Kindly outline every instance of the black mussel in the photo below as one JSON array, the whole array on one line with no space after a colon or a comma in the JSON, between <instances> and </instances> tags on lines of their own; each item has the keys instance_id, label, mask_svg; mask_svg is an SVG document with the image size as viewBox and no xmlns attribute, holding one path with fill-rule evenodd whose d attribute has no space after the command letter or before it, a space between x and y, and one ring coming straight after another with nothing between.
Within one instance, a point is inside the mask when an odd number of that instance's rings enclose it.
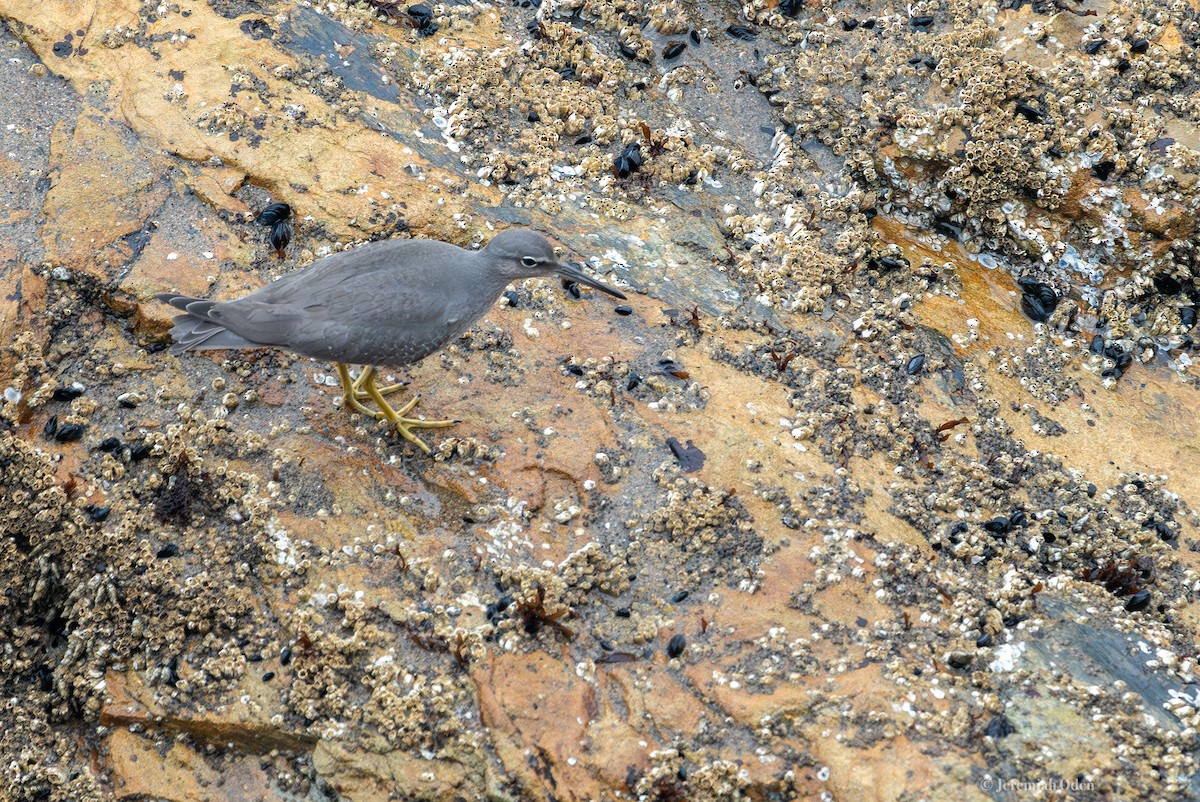
<instances>
[{"instance_id":1,"label":"black mussel","mask_svg":"<svg viewBox=\"0 0 1200 802\"><path fill-rule=\"evenodd\" d=\"M54 435L55 440L62 442L72 442L80 439L84 432L84 427L79 424L71 423L59 426Z\"/></svg>"},{"instance_id":2,"label":"black mussel","mask_svg":"<svg viewBox=\"0 0 1200 802\"><path fill-rule=\"evenodd\" d=\"M1015 112L1031 123L1038 123L1042 121L1044 116L1041 111L1023 102L1018 102L1015 107Z\"/></svg>"},{"instance_id":3,"label":"black mussel","mask_svg":"<svg viewBox=\"0 0 1200 802\"><path fill-rule=\"evenodd\" d=\"M1169 274L1163 273L1155 276L1153 282L1156 290L1160 293L1166 295L1174 295L1180 293L1183 289L1183 283L1173 276Z\"/></svg>"},{"instance_id":4,"label":"black mussel","mask_svg":"<svg viewBox=\"0 0 1200 802\"><path fill-rule=\"evenodd\" d=\"M1024 314L1036 322L1045 322L1056 308L1059 301L1058 295L1048 284L1029 278L1022 278L1017 282L1022 291L1021 308Z\"/></svg>"},{"instance_id":5,"label":"black mussel","mask_svg":"<svg viewBox=\"0 0 1200 802\"><path fill-rule=\"evenodd\" d=\"M1142 590L1135 593L1125 601L1124 609L1129 612L1135 612L1142 611L1148 608L1151 598L1149 591Z\"/></svg>"},{"instance_id":6,"label":"black mussel","mask_svg":"<svg viewBox=\"0 0 1200 802\"><path fill-rule=\"evenodd\" d=\"M955 241L960 241L962 230L960 226L945 220L935 220L934 230L939 234Z\"/></svg>"},{"instance_id":7,"label":"black mussel","mask_svg":"<svg viewBox=\"0 0 1200 802\"><path fill-rule=\"evenodd\" d=\"M289 204L282 202L276 202L270 204L262 210L254 222L264 226L273 226L280 221L291 218L292 211Z\"/></svg>"},{"instance_id":8,"label":"black mussel","mask_svg":"<svg viewBox=\"0 0 1200 802\"><path fill-rule=\"evenodd\" d=\"M1012 527L1011 521L1008 517L1002 516L996 516L996 517L984 523L983 528L990 533L994 535L1003 535L1008 533Z\"/></svg>"},{"instance_id":9,"label":"black mussel","mask_svg":"<svg viewBox=\"0 0 1200 802\"><path fill-rule=\"evenodd\" d=\"M418 4L407 7L407 14L418 34L424 36L428 36L436 32L438 28L433 21L433 12L429 7L422 4Z\"/></svg>"},{"instance_id":10,"label":"black mussel","mask_svg":"<svg viewBox=\"0 0 1200 802\"><path fill-rule=\"evenodd\" d=\"M871 258L869 263L871 267L884 271L889 271L908 267L909 263L907 259L903 257L896 258L886 257Z\"/></svg>"},{"instance_id":11,"label":"black mussel","mask_svg":"<svg viewBox=\"0 0 1200 802\"><path fill-rule=\"evenodd\" d=\"M1159 521L1151 520L1146 527L1152 529L1163 542L1172 542L1178 538L1178 534L1169 524Z\"/></svg>"},{"instance_id":12,"label":"black mussel","mask_svg":"<svg viewBox=\"0 0 1200 802\"><path fill-rule=\"evenodd\" d=\"M1021 300L1021 308L1023 313L1032 320L1036 322L1046 322L1053 310L1047 310L1040 300L1037 296L1027 295L1022 295Z\"/></svg>"},{"instance_id":13,"label":"black mussel","mask_svg":"<svg viewBox=\"0 0 1200 802\"><path fill-rule=\"evenodd\" d=\"M702 468L707 457L700 448L694 445L692 441L688 440L686 445L680 444L677 438L671 437L666 439L666 444L679 463L682 470L686 473L694 473Z\"/></svg>"},{"instance_id":14,"label":"black mussel","mask_svg":"<svg viewBox=\"0 0 1200 802\"><path fill-rule=\"evenodd\" d=\"M644 158L641 153L641 145L637 141L625 146L621 154L615 158L612 167L614 174L617 178L627 178L639 169L644 163Z\"/></svg>"},{"instance_id":15,"label":"black mussel","mask_svg":"<svg viewBox=\"0 0 1200 802\"><path fill-rule=\"evenodd\" d=\"M54 390L51 396L52 400L59 402L67 402L79 397L84 394L85 390L82 385L73 384L68 386L59 387Z\"/></svg>"},{"instance_id":16,"label":"black mussel","mask_svg":"<svg viewBox=\"0 0 1200 802\"><path fill-rule=\"evenodd\" d=\"M285 250L291 239L294 231L292 222L288 219L283 219L274 224L271 229L270 238L270 243L274 250L281 253Z\"/></svg>"},{"instance_id":17,"label":"black mussel","mask_svg":"<svg viewBox=\"0 0 1200 802\"><path fill-rule=\"evenodd\" d=\"M989 737L996 739L1002 738L1012 734L1017 731L1010 721L1002 714L998 714L991 718L985 728L984 734Z\"/></svg>"},{"instance_id":18,"label":"black mussel","mask_svg":"<svg viewBox=\"0 0 1200 802\"><path fill-rule=\"evenodd\" d=\"M111 511L110 507L91 504L83 506L83 512L94 522L98 523L104 521L109 515Z\"/></svg>"},{"instance_id":19,"label":"black mussel","mask_svg":"<svg viewBox=\"0 0 1200 802\"><path fill-rule=\"evenodd\" d=\"M947 656L947 661L951 667L961 670L967 668L973 662L974 656L964 652L956 651L950 652Z\"/></svg>"}]
</instances>

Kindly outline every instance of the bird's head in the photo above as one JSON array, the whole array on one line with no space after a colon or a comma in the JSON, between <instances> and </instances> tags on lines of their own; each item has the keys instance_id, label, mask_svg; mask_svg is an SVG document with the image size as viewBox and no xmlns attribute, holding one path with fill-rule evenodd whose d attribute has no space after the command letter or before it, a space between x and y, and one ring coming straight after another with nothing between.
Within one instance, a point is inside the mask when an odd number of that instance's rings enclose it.
<instances>
[{"instance_id":1,"label":"bird's head","mask_svg":"<svg viewBox=\"0 0 1200 802\"><path fill-rule=\"evenodd\" d=\"M550 243L543 235L528 229L509 229L496 235L483 250L487 256L497 259L499 268L507 276L516 279L556 275L602 291L623 300L625 296L619 291L588 276L576 267L559 262Z\"/></svg>"}]
</instances>

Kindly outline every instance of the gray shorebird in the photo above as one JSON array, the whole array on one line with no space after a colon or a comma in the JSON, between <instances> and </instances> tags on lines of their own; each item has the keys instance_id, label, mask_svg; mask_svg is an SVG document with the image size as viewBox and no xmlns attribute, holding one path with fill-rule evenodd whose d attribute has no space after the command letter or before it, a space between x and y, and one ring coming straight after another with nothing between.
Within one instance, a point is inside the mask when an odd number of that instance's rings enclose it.
<instances>
[{"instance_id":1,"label":"gray shorebird","mask_svg":"<svg viewBox=\"0 0 1200 802\"><path fill-rule=\"evenodd\" d=\"M376 365L411 365L443 347L488 311L509 283L520 279L557 275L623 299L622 293L557 260L548 239L529 229L512 229L499 233L482 250L470 251L441 241L410 239L380 241L331 255L233 301L212 301L169 292L154 296L185 313L174 318L172 354L178 355L190 351L273 347L336 364L345 406L395 425L400 434L429 454L429 449L411 430L444 427L459 421L430 421L405 417L418 404L419 394L396 410L384 398L405 385L375 386ZM348 364L364 366L356 380L351 377ZM378 412L363 405L369 398L379 407Z\"/></svg>"}]
</instances>

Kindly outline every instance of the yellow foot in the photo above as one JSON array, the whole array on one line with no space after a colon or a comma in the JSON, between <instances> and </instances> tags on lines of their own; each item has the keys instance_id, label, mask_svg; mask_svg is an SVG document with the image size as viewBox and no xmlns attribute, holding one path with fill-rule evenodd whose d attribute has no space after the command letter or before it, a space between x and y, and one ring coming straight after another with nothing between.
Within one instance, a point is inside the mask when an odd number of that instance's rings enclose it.
<instances>
[{"instance_id":1,"label":"yellow foot","mask_svg":"<svg viewBox=\"0 0 1200 802\"><path fill-rule=\"evenodd\" d=\"M354 380L353 385L355 396L360 402L366 400L371 397L363 388L368 381L373 382L376 371L374 367L368 366L363 369L358 378ZM386 386L381 388L377 388L380 395L387 396L405 388L409 382L403 382Z\"/></svg>"},{"instance_id":2,"label":"yellow foot","mask_svg":"<svg viewBox=\"0 0 1200 802\"><path fill-rule=\"evenodd\" d=\"M383 412L384 416L395 425L400 434L406 439L418 446L427 454L431 453L430 448L413 433L412 429L441 428L457 424L459 420L450 420L432 421L403 417L417 405L420 395L416 395L399 410L393 410L387 403L379 389L371 381L366 388L368 393Z\"/></svg>"},{"instance_id":3,"label":"yellow foot","mask_svg":"<svg viewBox=\"0 0 1200 802\"><path fill-rule=\"evenodd\" d=\"M363 387L368 382L373 382L375 371L374 367L366 366L357 379L351 379L347 366L341 363L335 363L342 385L344 406L381 421L387 417L380 411L371 409L365 406L363 402L371 400L371 396ZM384 396L392 394L406 387L408 382L404 382L376 389Z\"/></svg>"},{"instance_id":4,"label":"yellow foot","mask_svg":"<svg viewBox=\"0 0 1200 802\"><path fill-rule=\"evenodd\" d=\"M427 454L431 453L429 447L416 436L412 430L426 428L440 428L454 425L460 421L454 420L431 421L404 417L416 407L421 397L417 394L398 410L392 408L387 402L384 396L403 388L403 384L393 385L379 389L374 382L375 371L373 367L365 367L358 380L351 380L347 366L338 362L336 365L342 382L344 403L351 408L377 419L386 419L393 423L402 436L419 447ZM374 400L380 411L371 410L360 402L367 399Z\"/></svg>"},{"instance_id":5,"label":"yellow foot","mask_svg":"<svg viewBox=\"0 0 1200 802\"><path fill-rule=\"evenodd\" d=\"M366 368L357 380L351 378L349 370L345 364L335 363L338 372L342 387L343 406L375 419L385 419L384 413L371 409L363 405L362 401L368 400L370 396L364 391L359 389L359 382L368 373Z\"/></svg>"}]
</instances>

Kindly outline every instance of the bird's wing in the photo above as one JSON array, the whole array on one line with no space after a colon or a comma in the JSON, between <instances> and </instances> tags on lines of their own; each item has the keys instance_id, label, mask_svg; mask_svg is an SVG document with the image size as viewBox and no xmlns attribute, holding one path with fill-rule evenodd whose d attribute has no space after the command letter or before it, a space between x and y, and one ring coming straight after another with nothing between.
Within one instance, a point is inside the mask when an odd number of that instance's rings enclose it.
<instances>
[{"instance_id":1,"label":"bird's wing","mask_svg":"<svg viewBox=\"0 0 1200 802\"><path fill-rule=\"evenodd\" d=\"M370 361L363 354L378 354L397 364L409 361L408 352L453 328L458 315L443 298L430 298L427 294L400 287L366 285L360 280L326 285L306 298L295 298L292 303L271 303L249 297L223 305L215 311L215 316L230 330L253 342L280 346L310 356L348 362Z\"/></svg>"},{"instance_id":2,"label":"bird's wing","mask_svg":"<svg viewBox=\"0 0 1200 802\"><path fill-rule=\"evenodd\" d=\"M319 298L351 283L368 284L380 276L386 276L388 281L409 286L425 286L431 279L430 264L457 264L466 252L448 243L424 240L388 240L371 243L334 254L268 284L246 297L269 303L287 305L298 303L302 299Z\"/></svg>"},{"instance_id":3,"label":"bird's wing","mask_svg":"<svg viewBox=\"0 0 1200 802\"><path fill-rule=\"evenodd\" d=\"M405 362L433 350L432 342L439 344L490 306L499 289L486 298L470 282L480 277L469 266L469 254L451 245L430 241L394 240L372 244L330 256L308 268L288 275L240 299L216 305L208 315L237 334L256 343L275 345L308 355L354 362L353 355L369 351Z\"/></svg>"}]
</instances>

